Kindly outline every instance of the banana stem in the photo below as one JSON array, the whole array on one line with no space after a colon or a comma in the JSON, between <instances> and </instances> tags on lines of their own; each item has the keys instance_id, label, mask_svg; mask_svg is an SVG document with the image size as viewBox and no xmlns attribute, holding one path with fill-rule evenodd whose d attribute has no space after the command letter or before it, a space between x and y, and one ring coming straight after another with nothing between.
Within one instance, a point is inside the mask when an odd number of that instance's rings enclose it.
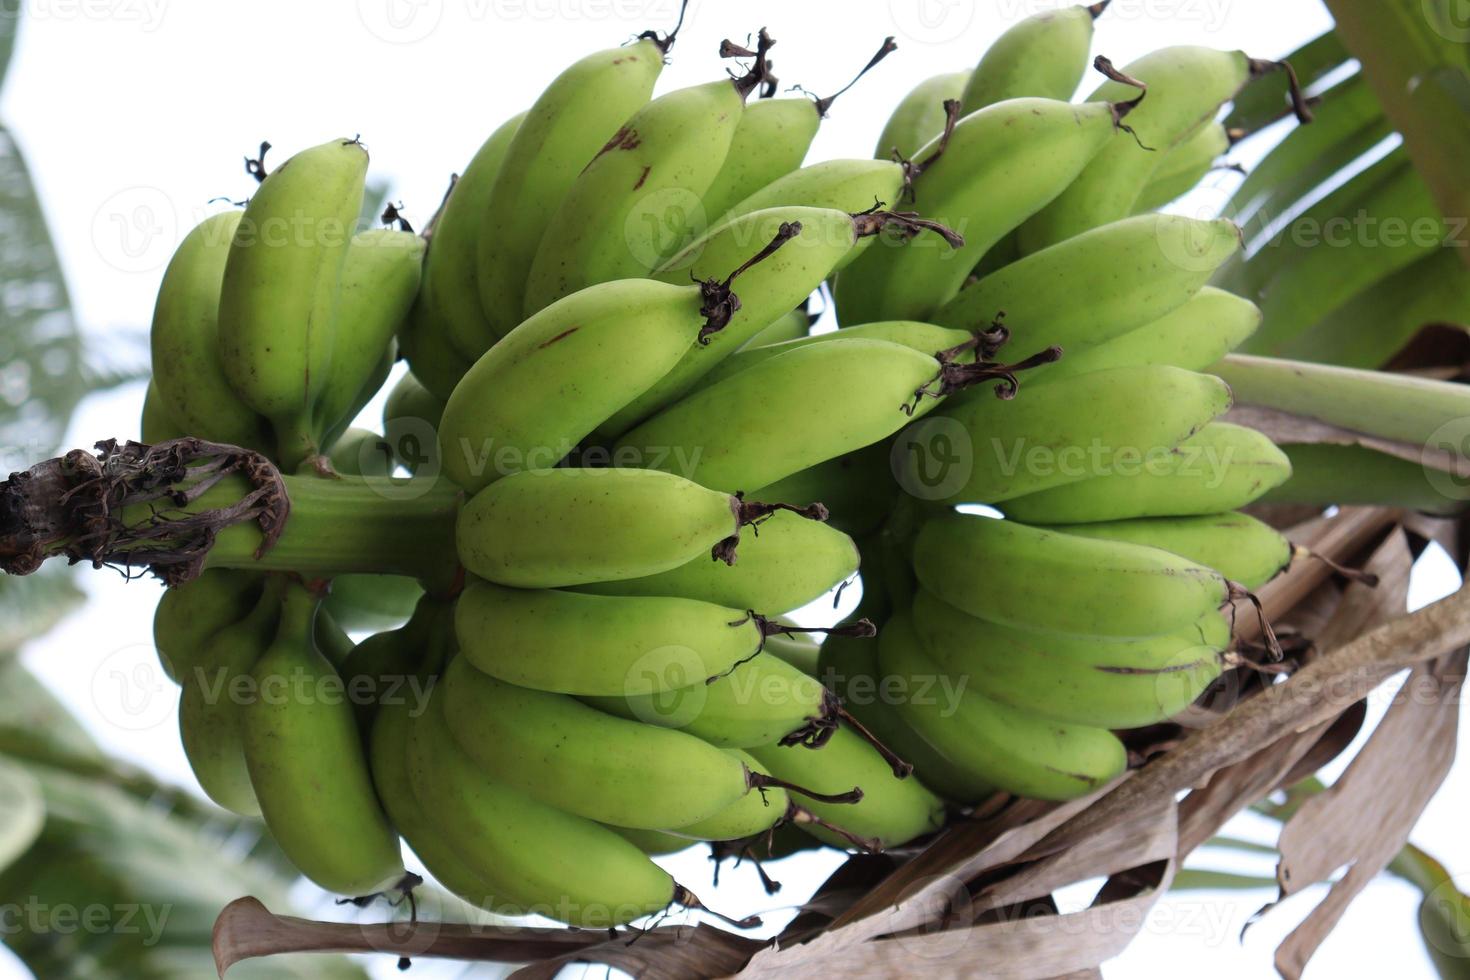
<instances>
[{"instance_id":1,"label":"banana stem","mask_svg":"<svg viewBox=\"0 0 1470 980\"><path fill-rule=\"evenodd\" d=\"M750 789L760 792L768 788L779 788L798 793L820 802L832 804L855 804L861 801L864 795L860 786L842 793L832 794L820 793L767 774L747 769L747 784Z\"/></svg>"},{"instance_id":2,"label":"banana stem","mask_svg":"<svg viewBox=\"0 0 1470 980\"><path fill-rule=\"evenodd\" d=\"M208 566L294 572L307 577L327 577L352 571L413 576L439 586L452 580L457 570L453 537L460 492L445 482L284 475L259 453L195 439L178 439L152 446L108 441L97 444L97 454L76 450L10 476L0 487L0 571L28 575L52 556L121 568L128 574L145 567L170 585L186 583Z\"/></svg>"}]
</instances>

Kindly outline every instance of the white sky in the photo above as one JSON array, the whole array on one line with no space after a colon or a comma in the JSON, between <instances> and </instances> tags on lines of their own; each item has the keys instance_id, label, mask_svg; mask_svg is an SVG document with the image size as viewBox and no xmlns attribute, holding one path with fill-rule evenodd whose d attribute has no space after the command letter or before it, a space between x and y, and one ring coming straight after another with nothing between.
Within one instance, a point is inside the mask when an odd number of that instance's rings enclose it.
<instances>
[{"instance_id":1,"label":"white sky","mask_svg":"<svg viewBox=\"0 0 1470 980\"><path fill-rule=\"evenodd\" d=\"M450 172L460 169L495 124L521 109L570 60L648 28L668 29L677 0L189 0L22 0L27 20L0 106L0 118L15 131L38 183L82 322L105 348L110 335L147 326L161 268L178 240L218 196L243 197L252 188L241 161L264 138L276 145L272 160L335 135L361 134L372 154L372 176L388 180L419 223L438 202ZM822 94L839 87L889 33L900 49L834 106L810 159L868 155L891 106L922 77L968 66L1000 31L1026 13L1058 6L1065 0L695 1L659 90L706 80L725 70L713 55L721 37L741 38L764 25L777 37L776 73ZM83 576L93 603L26 653L26 660L110 748L167 778L193 786L174 732L174 689L154 686L140 668L152 664L150 621L158 587L97 574ZM1173 978L1186 968L1194 980L1271 976L1271 951L1313 901L1300 897L1237 938L1246 919L1271 897L1255 892L1165 899L1142 938L1107 972L1115 978ZM1317 0L1118 0L1099 24L1094 50L1122 64L1152 48L1179 42L1245 49L1254 56L1279 57L1331 24ZM1315 960L1310 976L1432 977L1412 922L1417 893L1384 879L1361 898ZM1413 836L1452 869L1470 875L1470 841L1463 832L1470 771L1459 766ZM90 399L69 434L73 445L136 434L140 389ZM672 869L713 905L742 912L773 908L748 868L729 873L718 893L710 891L704 858L689 852ZM836 863L831 853L784 870L782 902L798 902ZM1440 567L1416 583L1421 602L1454 580L1446 559L1433 554ZM424 977L457 975L459 967L421 961L413 972ZM1270 827L1244 818L1232 832L1267 839ZM0 978L28 975L0 950ZM374 965L378 976L398 976L387 960ZM1205 192L1190 208L1207 206L1221 194Z\"/></svg>"}]
</instances>

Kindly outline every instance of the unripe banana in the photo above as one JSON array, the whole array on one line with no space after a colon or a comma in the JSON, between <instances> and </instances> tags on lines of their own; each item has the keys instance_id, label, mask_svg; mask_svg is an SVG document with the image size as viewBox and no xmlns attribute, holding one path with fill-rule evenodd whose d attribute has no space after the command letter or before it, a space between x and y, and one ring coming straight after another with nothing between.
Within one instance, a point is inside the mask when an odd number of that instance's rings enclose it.
<instances>
[{"instance_id":1,"label":"unripe banana","mask_svg":"<svg viewBox=\"0 0 1470 980\"><path fill-rule=\"evenodd\" d=\"M220 356L218 322L221 284L232 239L241 220L241 211L233 210L206 218L186 236L166 268L155 305L150 335L151 356L158 407L183 432L204 439L258 449L273 449L269 423L239 399L227 378Z\"/></svg>"},{"instance_id":2,"label":"unripe banana","mask_svg":"<svg viewBox=\"0 0 1470 980\"><path fill-rule=\"evenodd\" d=\"M438 431L446 402L429 391L410 371L403 374L390 392L384 404L382 420L385 439L398 462L411 472L415 472L422 466L437 458L437 438L427 438Z\"/></svg>"},{"instance_id":3,"label":"unripe banana","mask_svg":"<svg viewBox=\"0 0 1470 980\"><path fill-rule=\"evenodd\" d=\"M1129 138L1115 131L1128 106L1102 102L1077 105L1046 99L1013 99L971 114L920 154L927 159L913 185L913 194L927 216L963 234L964 245L941 253L934 242L919 239L901 248L902 239L891 230L843 270L836 285L838 321L852 324L895 319L924 319L958 292L978 262L993 245L1067 188L1108 143Z\"/></svg>"},{"instance_id":4,"label":"unripe banana","mask_svg":"<svg viewBox=\"0 0 1470 980\"><path fill-rule=\"evenodd\" d=\"M873 155L875 159L887 161L893 159L895 154L901 159L910 159L942 131L947 121L946 100L960 100L971 75L970 70L935 75L922 81L903 97L889 118L877 142Z\"/></svg>"},{"instance_id":5,"label":"unripe banana","mask_svg":"<svg viewBox=\"0 0 1470 980\"><path fill-rule=\"evenodd\" d=\"M1074 483L1170 451L1230 407L1230 390L1219 378L1164 366L1114 368L1076 376L1065 383L1029 387L1014 402L982 397L945 407L941 417L930 417L904 436L909 445L907 486L935 485L930 469L935 462L969 466L961 485L938 498L947 503L998 503ZM956 424L968 434L969 444L956 450L951 446ZM937 486L936 495L956 482L944 471ZM939 460L941 449L951 456Z\"/></svg>"},{"instance_id":6,"label":"unripe banana","mask_svg":"<svg viewBox=\"0 0 1470 980\"><path fill-rule=\"evenodd\" d=\"M744 839L769 830L786 817L790 803L789 795L783 787L774 787L762 791L749 793L733 804L705 819L672 831L676 836L707 841L724 841ZM740 760L750 771L770 774L754 757L737 749L729 749L728 753Z\"/></svg>"},{"instance_id":7,"label":"unripe banana","mask_svg":"<svg viewBox=\"0 0 1470 980\"><path fill-rule=\"evenodd\" d=\"M1290 541L1276 529L1246 514L1229 512L1196 516L1144 518L1071 525L1055 528L1059 532L1085 537L1135 543L1165 550L1215 570L1249 590L1256 590L1288 566L1293 559L1294 549Z\"/></svg>"},{"instance_id":8,"label":"unripe banana","mask_svg":"<svg viewBox=\"0 0 1470 980\"><path fill-rule=\"evenodd\" d=\"M397 832L402 836L430 874L455 895L475 906L496 908L496 890L456 853L420 800L410 779L407 762L408 745L415 723L411 705L405 701L384 705L372 725L369 754L372 776L378 798Z\"/></svg>"},{"instance_id":9,"label":"unripe banana","mask_svg":"<svg viewBox=\"0 0 1470 980\"><path fill-rule=\"evenodd\" d=\"M683 732L720 747L747 749L786 740L821 745L839 721L838 705L820 682L780 659L765 653L750 653L745 660L719 676L703 679L689 678L688 686L641 692L641 683L614 697L589 697L582 700L617 717Z\"/></svg>"},{"instance_id":10,"label":"unripe banana","mask_svg":"<svg viewBox=\"0 0 1470 980\"><path fill-rule=\"evenodd\" d=\"M723 164L702 196L703 213L711 221L720 218L735 205L760 189L800 167L820 125L822 112L812 100L805 98L761 99L747 106L738 121Z\"/></svg>"},{"instance_id":11,"label":"unripe banana","mask_svg":"<svg viewBox=\"0 0 1470 980\"><path fill-rule=\"evenodd\" d=\"M956 679L949 679L921 647L908 612L901 612L886 624L880 637L880 665L883 673L905 693L897 708L911 725L949 757L984 781L1023 797L1064 801L1092 792L1124 772L1128 758L1124 746L1112 733L1100 728L1058 723L995 701L969 690Z\"/></svg>"},{"instance_id":12,"label":"unripe banana","mask_svg":"<svg viewBox=\"0 0 1470 980\"><path fill-rule=\"evenodd\" d=\"M930 410L937 401L916 394L938 382L943 366L934 356L885 341L856 338L834 340L788 351L699 391L631 430L620 439L613 452L636 453L652 467L670 469L687 461L689 477L704 485L733 491L747 491L770 484L802 470L885 439L911 421L907 412ZM653 458L659 450L667 453L662 461Z\"/></svg>"},{"instance_id":13,"label":"unripe banana","mask_svg":"<svg viewBox=\"0 0 1470 980\"><path fill-rule=\"evenodd\" d=\"M970 615L1013 626L1099 636L1134 637L1155 635L1182 627L1223 606L1233 596L1229 583L1216 571L1162 550L1125 542L1084 538L979 516L950 514L930 520L921 528L913 550L913 568L921 584L938 597Z\"/></svg>"},{"instance_id":14,"label":"unripe banana","mask_svg":"<svg viewBox=\"0 0 1470 980\"><path fill-rule=\"evenodd\" d=\"M1202 221L1174 215L1148 215L1111 222L1009 264L967 287L932 314L933 323L967 330L1005 313L1013 349L1032 350L1052 343L1063 347L1065 361L1082 350L1118 338L1155 321L1186 303L1241 246L1241 231L1228 220Z\"/></svg>"},{"instance_id":15,"label":"unripe banana","mask_svg":"<svg viewBox=\"0 0 1470 980\"><path fill-rule=\"evenodd\" d=\"M869 323L757 347L747 347L727 357L702 379L704 387L713 385L746 369L789 351L830 341L859 338L888 341L928 354L960 347L972 339L973 335L969 330L953 329L919 321L899 320Z\"/></svg>"},{"instance_id":16,"label":"unripe banana","mask_svg":"<svg viewBox=\"0 0 1470 980\"><path fill-rule=\"evenodd\" d=\"M275 426L281 464L288 470L319 449L312 436L311 415L330 371L339 306L339 286L355 223L361 210L368 154L358 141L337 139L299 153L277 167L264 180L246 207L228 252L219 300L219 348L222 367L238 397Z\"/></svg>"},{"instance_id":17,"label":"unripe banana","mask_svg":"<svg viewBox=\"0 0 1470 980\"><path fill-rule=\"evenodd\" d=\"M828 460L793 474L752 493L755 499L788 501L799 507L819 503L827 507L831 526L853 536L867 535L881 526L891 511L900 488L893 478L890 447L886 442L879 442L860 450Z\"/></svg>"},{"instance_id":18,"label":"unripe banana","mask_svg":"<svg viewBox=\"0 0 1470 980\"><path fill-rule=\"evenodd\" d=\"M493 901L479 904L505 915L531 911L580 927L608 928L666 908L680 892L673 879L633 845L603 826L540 802L490 777L462 751L445 722L443 710L444 692L436 689L426 712L411 721L406 766L416 799L449 849L472 875L488 884Z\"/></svg>"},{"instance_id":19,"label":"unripe banana","mask_svg":"<svg viewBox=\"0 0 1470 980\"><path fill-rule=\"evenodd\" d=\"M1223 422L1213 422L1171 450L1157 449L1130 460L1117 459L1109 471L1080 482L1054 488L1007 501L1002 508L1010 518L1032 524L1076 524L1132 518L1185 516L1216 513L1246 506L1291 477L1290 461L1272 441L1258 430Z\"/></svg>"},{"instance_id":20,"label":"unripe banana","mask_svg":"<svg viewBox=\"0 0 1470 980\"><path fill-rule=\"evenodd\" d=\"M376 798L352 708L344 698L337 672L316 647L312 636L318 603L316 597L301 587L289 586L284 597L276 639L252 669L256 697L244 706L244 743L251 784L273 837L298 869L324 889L342 895L364 895L382 890L403 875L398 842Z\"/></svg>"},{"instance_id":21,"label":"unripe banana","mask_svg":"<svg viewBox=\"0 0 1470 980\"><path fill-rule=\"evenodd\" d=\"M1122 640L1039 632L1006 627L976 619L950 606L921 589L913 606L911 624L926 653L953 681L965 680L967 689L998 702L1054 721L1112 729L1128 729L1161 723L1183 712L1220 675L1231 629L1222 614L1212 611L1183 630L1154 637Z\"/></svg>"},{"instance_id":22,"label":"unripe banana","mask_svg":"<svg viewBox=\"0 0 1470 980\"><path fill-rule=\"evenodd\" d=\"M258 603L265 580L260 574L242 570L208 569L192 580L165 590L155 610L153 625L153 639L166 675L178 683L210 657L209 643L222 630L243 620Z\"/></svg>"},{"instance_id":23,"label":"unripe banana","mask_svg":"<svg viewBox=\"0 0 1470 980\"><path fill-rule=\"evenodd\" d=\"M581 695L653 694L694 684L700 687L757 654L764 640L763 620L739 609L675 597L609 597L557 590L511 589L473 578L456 603L455 622L462 652L472 665L503 682L543 691Z\"/></svg>"},{"instance_id":24,"label":"unripe banana","mask_svg":"<svg viewBox=\"0 0 1470 980\"><path fill-rule=\"evenodd\" d=\"M795 234L773 253L741 274L737 289L741 303L724 328L699 345L689 347L676 365L598 429L600 435L611 439L686 395L711 371L785 310L805 300L822 283L863 238L874 236L891 218L881 213L852 215L829 209L782 207L755 212L730 221L668 261L655 275L666 282L718 281L751 258L752 244L774 243L794 230Z\"/></svg>"},{"instance_id":25,"label":"unripe banana","mask_svg":"<svg viewBox=\"0 0 1470 980\"><path fill-rule=\"evenodd\" d=\"M1096 156L1069 187L1019 229L1021 253L1026 255L1133 213L1137 201L1170 148L1216 114L1221 105L1232 98L1254 74L1275 67L1255 62L1239 51L1228 52L1199 47L1178 46L1159 49L1129 64L1123 73L1148 85L1147 96L1127 121L1136 138L1115 139ZM1109 81L1092 93L1089 102L1114 101L1133 97L1137 91L1129 82Z\"/></svg>"},{"instance_id":26,"label":"unripe banana","mask_svg":"<svg viewBox=\"0 0 1470 980\"><path fill-rule=\"evenodd\" d=\"M315 399L314 430L324 445L350 423L383 384L395 358L394 339L409 312L419 288L425 240L410 232L391 229L374 229L354 235L341 271L339 304L329 371Z\"/></svg>"},{"instance_id":27,"label":"unripe banana","mask_svg":"<svg viewBox=\"0 0 1470 980\"><path fill-rule=\"evenodd\" d=\"M752 349L756 347L783 342L807 336L812 320L803 305L775 320L749 339L741 349Z\"/></svg>"},{"instance_id":28,"label":"unripe banana","mask_svg":"<svg viewBox=\"0 0 1470 980\"><path fill-rule=\"evenodd\" d=\"M1193 190L1217 165L1217 160L1229 151L1232 144L1230 134L1223 124L1212 120L1203 125L1169 149L1135 202L1133 214L1141 214L1162 208Z\"/></svg>"},{"instance_id":29,"label":"unripe banana","mask_svg":"<svg viewBox=\"0 0 1470 980\"><path fill-rule=\"evenodd\" d=\"M698 843L695 839L675 835L664 831L619 827L612 825L605 825L607 829L628 841L649 857L663 856L684 851Z\"/></svg>"},{"instance_id":30,"label":"unripe banana","mask_svg":"<svg viewBox=\"0 0 1470 980\"><path fill-rule=\"evenodd\" d=\"M763 52L752 74L679 89L656 98L631 116L586 165L570 186L558 209L551 215L527 275L523 311L527 316L589 285L644 275L704 230L706 218L688 207L706 192L725 161L747 97L765 74Z\"/></svg>"},{"instance_id":31,"label":"unripe banana","mask_svg":"<svg viewBox=\"0 0 1470 980\"><path fill-rule=\"evenodd\" d=\"M163 398L155 380L150 379L145 395L140 421L141 439L147 446L182 437L187 434L169 415L163 402Z\"/></svg>"},{"instance_id":32,"label":"unripe banana","mask_svg":"<svg viewBox=\"0 0 1470 980\"><path fill-rule=\"evenodd\" d=\"M905 166L890 160L837 159L818 163L793 171L762 188L731 208L707 234L713 236L722 225L753 212L781 207L807 207L829 209L852 214L871 208L877 203L892 207L898 204L907 180ZM863 238L841 263L848 264L872 243L873 239Z\"/></svg>"},{"instance_id":33,"label":"unripe banana","mask_svg":"<svg viewBox=\"0 0 1470 980\"><path fill-rule=\"evenodd\" d=\"M460 560L469 571L489 581L518 588L553 588L642 577L668 571L702 556L734 565L741 528L781 507L745 501L660 470L563 468L519 473L490 485L461 510L456 533Z\"/></svg>"},{"instance_id":34,"label":"unripe banana","mask_svg":"<svg viewBox=\"0 0 1470 980\"><path fill-rule=\"evenodd\" d=\"M1253 302L1207 285L1183 305L1152 322L1106 342L1066 355L1054 364L1042 366L1028 376L1028 382L1035 385L1094 371L1133 365L1166 365L1193 371L1205 371L1252 334L1261 323L1261 311Z\"/></svg>"},{"instance_id":35,"label":"unripe banana","mask_svg":"<svg viewBox=\"0 0 1470 980\"><path fill-rule=\"evenodd\" d=\"M1088 67L1094 21L1108 5L1109 0L1103 2L1040 12L1017 22L992 43L981 58L964 89L959 113L964 116L1001 101L1027 97L1040 97L1066 101L1071 99Z\"/></svg>"},{"instance_id":36,"label":"unripe banana","mask_svg":"<svg viewBox=\"0 0 1470 980\"><path fill-rule=\"evenodd\" d=\"M276 629L281 600L279 586L269 586L261 592L254 608L241 620L219 631L189 670L180 677L182 690L177 713L181 742L191 768L205 794L218 805L236 813L253 816L261 813L247 771L243 725L246 703L240 696L240 685L269 646Z\"/></svg>"},{"instance_id":37,"label":"unripe banana","mask_svg":"<svg viewBox=\"0 0 1470 980\"><path fill-rule=\"evenodd\" d=\"M994 794L995 787L949 760L907 723L889 698L878 660L878 644L874 640L832 635L822 645L819 678L841 698L845 708L881 742L914 768L914 778L946 800L966 805L974 805Z\"/></svg>"},{"instance_id":38,"label":"unripe banana","mask_svg":"<svg viewBox=\"0 0 1470 980\"><path fill-rule=\"evenodd\" d=\"M398 626L408 619L424 591L416 580L405 576L370 574L339 575L333 578L331 592L322 606L345 631L378 631Z\"/></svg>"},{"instance_id":39,"label":"unripe banana","mask_svg":"<svg viewBox=\"0 0 1470 980\"><path fill-rule=\"evenodd\" d=\"M597 284L563 299L525 320L472 366L447 401L439 431L441 462L449 478L473 493L512 472L551 467L605 420L647 389L677 363L707 328L702 287L669 285L643 278Z\"/></svg>"},{"instance_id":40,"label":"unripe banana","mask_svg":"<svg viewBox=\"0 0 1470 980\"><path fill-rule=\"evenodd\" d=\"M447 668L436 691L444 697L443 716L455 740L486 776L572 814L621 826L650 829L678 828L713 815L764 783L737 759L692 735L611 716L568 696L529 690L500 682L477 670L463 658L456 658Z\"/></svg>"},{"instance_id":41,"label":"unripe banana","mask_svg":"<svg viewBox=\"0 0 1470 980\"><path fill-rule=\"evenodd\" d=\"M413 373L439 402L446 402L473 362L460 353L449 340L447 319L422 291L398 334L399 345L402 356L408 362Z\"/></svg>"},{"instance_id":42,"label":"unripe banana","mask_svg":"<svg viewBox=\"0 0 1470 980\"><path fill-rule=\"evenodd\" d=\"M527 112L507 150L483 209L477 244L477 284L483 314L494 336L503 336L522 320L526 282L549 217L555 213L582 170L627 118L647 103L672 39L642 38L630 45L597 51L566 68L543 92Z\"/></svg>"},{"instance_id":43,"label":"unripe banana","mask_svg":"<svg viewBox=\"0 0 1470 980\"><path fill-rule=\"evenodd\" d=\"M519 127L528 114L523 112L505 121L490 134L453 183L432 226L432 246L425 258L422 290L426 301L434 305L442 314L449 340L462 355L472 360L492 346L499 336L483 311L477 279L479 236L489 208L494 186Z\"/></svg>"},{"instance_id":44,"label":"unripe banana","mask_svg":"<svg viewBox=\"0 0 1470 980\"><path fill-rule=\"evenodd\" d=\"M851 537L823 523L806 519L794 513L778 512L762 523L760 535L746 535L740 546L738 562L731 566L711 561L702 554L671 570L637 578L582 584L577 591L606 595L647 596L677 596L743 609L780 609L784 613L818 599L857 572L860 558Z\"/></svg>"},{"instance_id":45,"label":"unripe banana","mask_svg":"<svg viewBox=\"0 0 1470 980\"><path fill-rule=\"evenodd\" d=\"M454 616L452 602L426 594L419 599L406 623L396 629L375 633L355 645L342 660L339 669L354 707L360 729L365 735L372 731L375 717L388 707L402 704L418 709L425 692L444 664L455 653Z\"/></svg>"},{"instance_id":46,"label":"unripe banana","mask_svg":"<svg viewBox=\"0 0 1470 980\"><path fill-rule=\"evenodd\" d=\"M780 659L808 676L817 676L820 645L808 634L780 634L767 637L764 652Z\"/></svg>"},{"instance_id":47,"label":"unripe banana","mask_svg":"<svg viewBox=\"0 0 1470 980\"><path fill-rule=\"evenodd\" d=\"M938 829L944 824L944 803L914 778L898 779L883 756L852 729L838 728L823 748L813 751L801 745L782 746L778 744L755 748L749 751L774 776L822 793L836 792L855 781L863 788L863 798L853 805L832 805L794 789L790 798L823 820L826 825L803 825L803 829L821 841L837 848L849 848L859 841L863 847L885 849L899 846Z\"/></svg>"}]
</instances>

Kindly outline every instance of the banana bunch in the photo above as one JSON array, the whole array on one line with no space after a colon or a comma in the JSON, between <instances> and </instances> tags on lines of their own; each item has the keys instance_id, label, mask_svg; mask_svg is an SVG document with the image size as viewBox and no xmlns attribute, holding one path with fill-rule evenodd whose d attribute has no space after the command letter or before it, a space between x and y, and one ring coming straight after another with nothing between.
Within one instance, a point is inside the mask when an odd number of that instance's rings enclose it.
<instances>
[{"instance_id":1,"label":"banana bunch","mask_svg":"<svg viewBox=\"0 0 1470 980\"><path fill-rule=\"evenodd\" d=\"M1121 732L1178 717L1233 664L1230 612L1299 553L1273 528L1239 512L1288 479L1293 462L1262 434L1221 419L1234 400L1221 360L1262 326L1261 309L1220 285L1242 268L1238 225L1158 212L1204 178L1237 137L1216 111L1277 64L1201 47L1169 47L1119 69L1089 50L1107 1L1039 13L1014 25L973 67L932 76L899 101L870 159L805 160L831 98L773 98L769 34L720 49L746 66L709 82L654 95L674 35L648 34L573 62L523 111L490 130L423 232L358 228L368 156L358 140L331 140L277 165L243 209L209 217L182 242L159 291L144 429L150 440L188 436L255 449L314 489L292 499L296 521L343 476L457 487L451 581L419 581L355 564L330 587L300 573L213 568L165 595L154 622L163 669L181 685L180 734L202 789L222 807L262 816L288 856L318 885L351 896L403 885L398 836L445 887L482 908L604 929L699 900L651 859L704 840L737 853L755 841L877 850L906 845L942 828L948 813L1002 793L1060 801L1095 791L1127 768ZM837 627L803 627L797 610L860 580L860 607ZM381 436L352 423L386 385ZM815 293L839 328L817 333L807 309ZM1083 101L1071 101L1091 65L1108 80ZM857 77L895 50L888 38Z\"/></svg>"}]
</instances>

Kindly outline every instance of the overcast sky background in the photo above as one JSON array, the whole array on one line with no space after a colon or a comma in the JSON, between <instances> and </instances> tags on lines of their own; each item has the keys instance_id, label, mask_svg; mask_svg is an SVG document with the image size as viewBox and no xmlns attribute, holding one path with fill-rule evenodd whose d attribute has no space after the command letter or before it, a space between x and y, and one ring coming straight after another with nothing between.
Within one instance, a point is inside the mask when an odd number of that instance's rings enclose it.
<instances>
[{"instance_id":1,"label":"overcast sky background","mask_svg":"<svg viewBox=\"0 0 1470 980\"><path fill-rule=\"evenodd\" d=\"M104 351L143 336L163 266L183 233L213 209L210 198L244 198L253 186L241 163L264 138L274 143L273 160L333 136L360 134L372 153L372 178L387 180L417 225L433 210L447 183L499 121L521 110L569 61L647 29L666 30L675 19L677 0L343 0L327 4L281 0L23 0L25 21L0 108L30 162L65 267L79 319ZM714 57L718 42L768 27L779 43L773 54L781 80L825 94L842 85L889 33L900 49L833 107L808 160L868 155L890 109L909 88L931 74L968 67L1004 28L1029 12L1061 6L1062 0L883 0L804 2L695 0L658 90L717 78L727 67ZM194 786L174 730L175 689L153 683L150 626L158 586L99 573L81 576L92 603L25 653L26 661L112 750L181 785ZM1184 963L1195 980L1270 976L1273 948L1321 895L1320 887L1287 903L1239 938L1244 922L1273 896L1267 891L1165 897L1141 939L1106 972L1120 978L1178 977ZM1099 24L1094 50L1122 64L1153 48L1179 42L1242 49L1257 57L1281 57L1331 24L1319 0L1118 0ZM1360 898L1315 960L1309 976L1433 977L1413 924L1417 892L1384 878ZM726 873L719 891L710 890L703 853L689 852L670 861L670 868L714 906L737 914L770 909L769 926L785 924L777 906L801 901L840 860L834 852L775 865L785 890L767 899L749 867ZM1470 841L1464 833L1470 766L1460 765L1413 836L1470 884ZM87 400L72 426L71 445L89 445L102 436L135 437L142 390L136 387ZM1430 554L1414 588L1416 605L1450 590L1457 579L1443 554ZM1203 215L1222 200L1233 177L1225 175L1177 209ZM1271 824L1245 817L1230 832L1273 840ZM454 976L462 966L420 961L414 976ZM29 976L0 948L0 978ZM389 959L374 963L376 976L399 976ZM323 917L344 914L324 903L312 906ZM319 902L322 896L303 886L302 901ZM1389 696L1375 698L1375 719ZM1272 874L1267 861L1249 869Z\"/></svg>"}]
</instances>

